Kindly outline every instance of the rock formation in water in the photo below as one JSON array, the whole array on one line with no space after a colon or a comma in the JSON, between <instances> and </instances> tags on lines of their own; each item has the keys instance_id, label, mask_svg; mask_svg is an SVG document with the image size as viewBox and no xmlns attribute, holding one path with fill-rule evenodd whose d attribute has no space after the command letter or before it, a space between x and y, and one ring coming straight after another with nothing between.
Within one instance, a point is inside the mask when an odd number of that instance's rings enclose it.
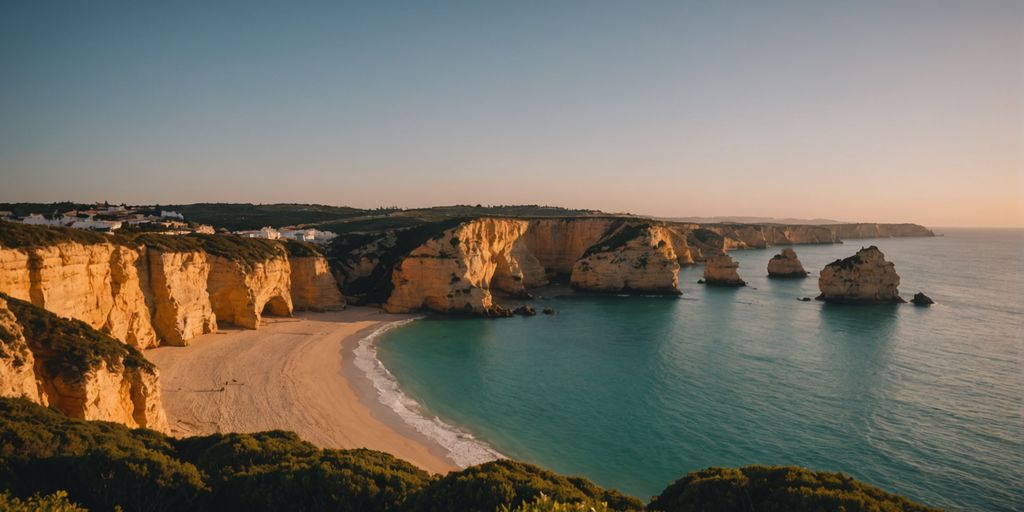
<instances>
[{"instance_id":1,"label":"rock formation in water","mask_svg":"<svg viewBox=\"0 0 1024 512\"><path fill-rule=\"evenodd\" d=\"M778 254L772 257L767 266L768 276L775 278L799 278L806 277L808 274L803 267L795 252L792 248L785 248Z\"/></svg>"},{"instance_id":2,"label":"rock formation in water","mask_svg":"<svg viewBox=\"0 0 1024 512\"><path fill-rule=\"evenodd\" d=\"M22 396L40 404L50 406L73 418L109 421L133 427L143 427L161 431L167 431L167 423L161 402L157 370L137 350L93 329L81 321L64 319L26 302L0 295L0 353L6 356L0 362L0 396Z\"/></svg>"},{"instance_id":3,"label":"rock formation in water","mask_svg":"<svg viewBox=\"0 0 1024 512\"><path fill-rule=\"evenodd\" d=\"M822 270L819 279L819 287L821 294L816 298L830 302L867 303L882 303L905 302L899 295L898 288L901 279L896 272L894 264L885 260L884 254L874 245L860 250L853 256L830 263Z\"/></svg>"},{"instance_id":4,"label":"rock formation in water","mask_svg":"<svg viewBox=\"0 0 1024 512\"><path fill-rule=\"evenodd\" d=\"M672 223L625 217L579 217L530 219L488 218L444 222L373 234L359 233L341 241L332 261L344 284L345 295L361 304L382 304L388 312L408 312L423 308L438 311L504 316L497 303L504 298L527 297L530 289L552 283L567 283L582 291L622 293L678 293L678 267L708 260L732 248L764 247L776 244L837 243L840 233L892 236L931 235L926 229L911 225L861 225L805 226ZM735 284L742 280L726 276L714 281Z\"/></svg>"},{"instance_id":5,"label":"rock formation in water","mask_svg":"<svg viewBox=\"0 0 1024 512\"><path fill-rule=\"evenodd\" d=\"M705 263L703 278L705 284L712 286L745 286L746 282L739 277L738 270L739 264L732 259L729 255L724 253L719 255L708 258Z\"/></svg>"},{"instance_id":6,"label":"rock formation in water","mask_svg":"<svg viewBox=\"0 0 1024 512\"><path fill-rule=\"evenodd\" d=\"M32 226L2 222L0 226L0 292L29 302L64 317L77 319L134 347L147 348L159 345L187 345L194 337L217 330L218 322L230 323L247 328L258 328L263 314L291 315L293 296L300 297L300 309L317 310L337 309L345 303L323 257L314 251L292 258L282 242L225 236L176 236L144 235L135 239L70 230Z\"/></svg>"},{"instance_id":7,"label":"rock formation in water","mask_svg":"<svg viewBox=\"0 0 1024 512\"><path fill-rule=\"evenodd\" d=\"M913 297L910 302L916 305L923 306L928 306L934 304L934 300L929 297L922 292L917 292Z\"/></svg>"}]
</instances>

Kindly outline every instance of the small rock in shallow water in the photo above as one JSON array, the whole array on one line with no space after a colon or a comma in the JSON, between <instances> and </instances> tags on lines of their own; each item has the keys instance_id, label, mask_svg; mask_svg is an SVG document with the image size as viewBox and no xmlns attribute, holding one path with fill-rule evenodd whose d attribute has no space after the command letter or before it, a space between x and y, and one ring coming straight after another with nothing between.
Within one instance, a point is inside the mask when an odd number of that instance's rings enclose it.
<instances>
[{"instance_id":1,"label":"small rock in shallow water","mask_svg":"<svg viewBox=\"0 0 1024 512\"><path fill-rule=\"evenodd\" d=\"M517 308L512 312L515 314L525 316L532 316L536 315L536 311L532 306L526 305L522 305Z\"/></svg>"},{"instance_id":2,"label":"small rock in shallow water","mask_svg":"<svg viewBox=\"0 0 1024 512\"><path fill-rule=\"evenodd\" d=\"M811 301L811 298L809 297L801 297L803 298L799 298L796 300L807 302Z\"/></svg>"},{"instance_id":3,"label":"small rock in shallow water","mask_svg":"<svg viewBox=\"0 0 1024 512\"><path fill-rule=\"evenodd\" d=\"M556 313L554 309L549 307L543 309L543 313L546 315L553 315Z\"/></svg>"},{"instance_id":4,"label":"small rock in shallow water","mask_svg":"<svg viewBox=\"0 0 1024 512\"><path fill-rule=\"evenodd\" d=\"M911 301L913 304L927 306L935 303L933 300L922 292L917 292L914 296Z\"/></svg>"}]
</instances>

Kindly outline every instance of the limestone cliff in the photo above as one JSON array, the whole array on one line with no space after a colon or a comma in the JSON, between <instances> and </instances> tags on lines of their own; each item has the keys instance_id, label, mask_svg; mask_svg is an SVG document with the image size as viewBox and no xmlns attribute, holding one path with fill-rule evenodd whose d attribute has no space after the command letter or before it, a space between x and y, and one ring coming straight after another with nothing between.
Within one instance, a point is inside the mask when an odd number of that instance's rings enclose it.
<instances>
[{"instance_id":1,"label":"limestone cliff","mask_svg":"<svg viewBox=\"0 0 1024 512\"><path fill-rule=\"evenodd\" d=\"M706 284L714 286L745 286L746 282L738 276L738 270L739 264L732 259L728 254L723 253L708 258L705 263L704 274L703 279Z\"/></svg>"},{"instance_id":2,"label":"limestone cliff","mask_svg":"<svg viewBox=\"0 0 1024 512\"><path fill-rule=\"evenodd\" d=\"M16 318L9 308L6 300L0 296L0 396L13 397L23 396L37 403L41 403L40 397L34 371L35 360L26 340L22 329Z\"/></svg>"},{"instance_id":3,"label":"limestone cliff","mask_svg":"<svg viewBox=\"0 0 1024 512\"><path fill-rule=\"evenodd\" d=\"M291 296L295 309L313 311L342 310L345 306L345 301L332 274L326 259L320 255L311 256L289 256L291 287Z\"/></svg>"},{"instance_id":4,"label":"limestone cliff","mask_svg":"<svg viewBox=\"0 0 1024 512\"><path fill-rule=\"evenodd\" d=\"M67 318L75 318L136 348L147 348L159 345L187 345L194 337L217 330L218 321L256 329L264 312L288 316L292 310L292 293L300 295L300 307L310 309L332 309L343 305L343 299L323 257L310 248L310 254L292 260L281 242L224 236L171 236L146 234L133 237L109 236L76 230L0 223L0 292L29 302ZM291 278L293 268L299 277L293 286Z\"/></svg>"},{"instance_id":5,"label":"limestone cliff","mask_svg":"<svg viewBox=\"0 0 1024 512\"><path fill-rule=\"evenodd\" d=\"M384 307L388 312L408 312L425 307L437 311L488 313L494 309L492 290L514 295L523 293L527 285L524 281L527 276L543 275L543 270L538 271L539 263L522 247L525 243L522 237L529 225L527 221L508 219L477 219L444 231L413 250L403 258L392 274L393 291Z\"/></svg>"},{"instance_id":6,"label":"limestone cliff","mask_svg":"<svg viewBox=\"0 0 1024 512\"><path fill-rule=\"evenodd\" d=\"M335 270L342 275L347 297L363 304L382 304L388 312L407 312L422 308L438 311L501 314L495 307L500 301L527 298L530 289L553 282L567 282L578 290L600 292L678 293L677 277L680 266L712 260L705 270L710 284L741 285L735 262L723 254L730 249L761 248L779 244L840 243L840 236L930 236L931 232L917 225L839 225L829 226L714 224L705 225L654 221L638 217L585 217L520 219L508 218L482 218L417 226L378 233L358 233L344 237L333 248ZM790 272L803 272L796 255L788 263Z\"/></svg>"},{"instance_id":7,"label":"limestone cliff","mask_svg":"<svg viewBox=\"0 0 1024 512\"><path fill-rule=\"evenodd\" d=\"M772 257L767 266L768 276L775 278L800 278L808 275L797 256L796 252L791 248L785 248L778 254Z\"/></svg>"},{"instance_id":8,"label":"limestone cliff","mask_svg":"<svg viewBox=\"0 0 1024 512\"><path fill-rule=\"evenodd\" d=\"M7 283L28 282L31 303L62 316L78 319L127 343L140 348L155 346L157 341L151 320L148 301L148 271L145 258L135 249L109 243L87 244L68 242L48 246L32 247L24 251L1 251L9 254L7 261L24 261L27 266L20 268L11 266L5 269L15 274L2 280ZM22 287L10 288L12 297L24 298ZM27 258L23 259L16 253L26 253Z\"/></svg>"},{"instance_id":9,"label":"limestone cliff","mask_svg":"<svg viewBox=\"0 0 1024 512\"><path fill-rule=\"evenodd\" d=\"M678 272L680 268L680 257L675 250L679 245L680 237L674 245L671 230L664 226L640 225L622 225L605 238L595 244L576 262L571 275L571 283L573 287L584 291L653 293L658 294L678 294ZM690 253L686 252L682 257L686 259Z\"/></svg>"},{"instance_id":10,"label":"limestone cliff","mask_svg":"<svg viewBox=\"0 0 1024 512\"><path fill-rule=\"evenodd\" d=\"M819 279L820 294L817 299L832 302L877 303L904 302L898 291L900 280L893 263L886 261L883 253L875 245L860 250L853 256L830 263L822 270Z\"/></svg>"},{"instance_id":11,"label":"limestone cliff","mask_svg":"<svg viewBox=\"0 0 1024 512\"><path fill-rule=\"evenodd\" d=\"M218 322L226 322L243 328L254 329L259 327L263 314L268 313L279 316L291 316L293 309L291 294L290 267L288 259L283 251L276 257L254 262L248 262L217 256L209 256L210 270L207 285L210 302Z\"/></svg>"},{"instance_id":12,"label":"limestone cliff","mask_svg":"<svg viewBox=\"0 0 1024 512\"><path fill-rule=\"evenodd\" d=\"M0 364L0 393L4 396L22 396L39 403L50 406L73 418L110 421L131 426L167 431L167 423L161 402L157 371L135 348L125 345L77 320L66 320L26 302L7 297L0 297L0 322L5 333L15 333L16 343L22 344L21 366ZM25 368L32 372L30 386Z\"/></svg>"},{"instance_id":13,"label":"limestone cliff","mask_svg":"<svg viewBox=\"0 0 1024 512\"><path fill-rule=\"evenodd\" d=\"M181 346L186 345L194 338L200 335L217 331L217 323L207 290L210 266L206 253L199 251L172 252L150 249L147 252L150 264L150 285L152 290L154 310L153 321L156 332L163 344Z\"/></svg>"}]
</instances>

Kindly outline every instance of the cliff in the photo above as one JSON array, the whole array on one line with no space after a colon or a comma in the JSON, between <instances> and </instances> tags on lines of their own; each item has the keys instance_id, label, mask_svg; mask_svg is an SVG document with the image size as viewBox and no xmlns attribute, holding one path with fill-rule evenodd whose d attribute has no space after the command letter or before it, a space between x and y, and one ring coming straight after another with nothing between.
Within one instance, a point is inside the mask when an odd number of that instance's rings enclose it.
<instances>
[{"instance_id":1,"label":"cliff","mask_svg":"<svg viewBox=\"0 0 1024 512\"><path fill-rule=\"evenodd\" d=\"M311 311L327 311L344 309L345 301L326 260L322 255L298 257L290 256L289 260L291 276L291 295L295 309Z\"/></svg>"},{"instance_id":2,"label":"cliff","mask_svg":"<svg viewBox=\"0 0 1024 512\"><path fill-rule=\"evenodd\" d=\"M528 298L530 289L554 282L566 282L578 290L592 292L678 294L678 271L680 266L712 260L708 277L712 284L742 285L731 258L719 259L727 250L766 247L778 244L839 243L842 236L929 236L933 234L921 226L872 224L812 226L671 223L638 218L593 216L587 217L518 219L504 218L450 219L443 222L374 233L357 233L344 236L331 247L331 262L349 300L368 305L381 304L388 312L408 312L423 308L433 311L505 315L498 302ZM788 264L794 269L800 264L798 259Z\"/></svg>"},{"instance_id":3,"label":"cliff","mask_svg":"<svg viewBox=\"0 0 1024 512\"><path fill-rule=\"evenodd\" d=\"M678 294L678 272L680 268L680 257L674 249L687 247L678 236L674 245L671 229L665 226L639 225L622 225L586 251L573 267L570 282L573 287L581 290L601 292L633 292L667 294ZM687 260L690 252L686 250L681 258Z\"/></svg>"},{"instance_id":4,"label":"cliff","mask_svg":"<svg viewBox=\"0 0 1024 512\"><path fill-rule=\"evenodd\" d=\"M4 351L16 355L12 362L5 357L0 367L0 393L4 396L22 396L38 403L52 407L73 418L111 421L133 427L143 427L161 431L168 429L161 401L157 370L137 350L93 329L82 321L68 320L18 299L0 296L0 328L4 338Z\"/></svg>"},{"instance_id":5,"label":"cliff","mask_svg":"<svg viewBox=\"0 0 1024 512\"><path fill-rule=\"evenodd\" d=\"M875 245L860 250L853 256L830 263L822 270L819 279L819 287L821 294L816 298L830 302L879 303L904 302L898 291L900 280L893 263L886 261L883 253Z\"/></svg>"},{"instance_id":6,"label":"cliff","mask_svg":"<svg viewBox=\"0 0 1024 512\"><path fill-rule=\"evenodd\" d=\"M23 330L14 314L8 307L8 302L0 296L0 396L13 397L23 396L37 403L41 403L40 397L34 371L35 359L24 336Z\"/></svg>"},{"instance_id":7,"label":"cliff","mask_svg":"<svg viewBox=\"0 0 1024 512\"><path fill-rule=\"evenodd\" d=\"M802 278L808 275L797 256L796 252L791 248L785 248L778 254L772 257L767 266L768 276L775 278Z\"/></svg>"},{"instance_id":8,"label":"cliff","mask_svg":"<svg viewBox=\"0 0 1024 512\"><path fill-rule=\"evenodd\" d=\"M217 319L243 328L254 329L258 328L264 314L268 313L279 316L290 316L293 310L291 295L290 266L285 255L281 254L261 261L248 263L217 256L210 257L210 270L207 286L210 302Z\"/></svg>"},{"instance_id":9,"label":"cliff","mask_svg":"<svg viewBox=\"0 0 1024 512\"><path fill-rule=\"evenodd\" d=\"M210 270L210 264L205 252L199 251L169 252L148 248L147 253L150 264L150 285L152 290L154 311L153 318L155 331L164 345L186 346L192 338L217 331L217 320L214 314L207 288Z\"/></svg>"},{"instance_id":10,"label":"cliff","mask_svg":"<svg viewBox=\"0 0 1024 512\"><path fill-rule=\"evenodd\" d=\"M141 349L162 345L186 345L196 336L216 331L219 322L257 329L263 314L290 315L293 309L293 295L301 297L299 307L312 310L331 309L345 304L323 257L306 245L302 256L290 257L291 245L275 241L211 235L172 236L148 234L131 237L102 235L78 230L40 227L0 222L0 291L65 317L77 319L127 344ZM292 282L293 270L299 278Z\"/></svg>"}]
</instances>

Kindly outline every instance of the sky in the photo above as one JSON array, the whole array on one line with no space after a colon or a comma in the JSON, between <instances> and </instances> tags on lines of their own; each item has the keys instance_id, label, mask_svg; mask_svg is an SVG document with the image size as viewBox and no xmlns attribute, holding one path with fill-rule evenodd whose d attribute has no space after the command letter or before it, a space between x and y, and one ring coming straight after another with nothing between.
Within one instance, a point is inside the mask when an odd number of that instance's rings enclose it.
<instances>
[{"instance_id":1,"label":"sky","mask_svg":"<svg viewBox=\"0 0 1024 512\"><path fill-rule=\"evenodd\" d=\"M363 207L465 204L543 204L663 216L762 216L919 223L931 226L1024 226L1024 1L909 0L874 2L605 1L139 2L13 0L0 3L0 201L103 201L134 204L198 202L305 202Z\"/></svg>"}]
</instances>

